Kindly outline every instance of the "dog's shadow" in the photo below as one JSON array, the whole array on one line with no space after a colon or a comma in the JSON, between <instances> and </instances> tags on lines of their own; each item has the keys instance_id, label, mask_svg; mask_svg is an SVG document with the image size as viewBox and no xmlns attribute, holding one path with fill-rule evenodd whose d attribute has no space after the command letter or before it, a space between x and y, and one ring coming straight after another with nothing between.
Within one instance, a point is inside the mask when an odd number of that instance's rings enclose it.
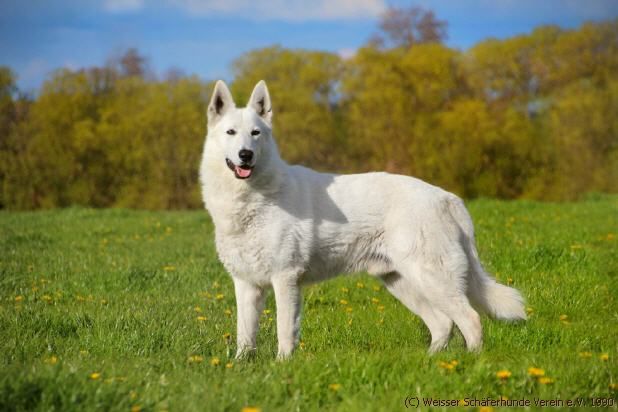
<instances>
[{"instance_id":1,"label":"dog's shadow","mask_svg":"<svg viewBox=\"0 0 618 412\"><path fill-rule=\"evenodd\" d=\"M310 176L313 181L308 185L295 185L292 183L287 189L298 193L281 199L280 207L292 216L302 220L312 220L318 224L326 222L341 224L349 223L348 219L345 214L335 202L329 193L329 187L333 184L336 175L332 174L316 174L314 173Z\"/></svg>"}]
</instances>

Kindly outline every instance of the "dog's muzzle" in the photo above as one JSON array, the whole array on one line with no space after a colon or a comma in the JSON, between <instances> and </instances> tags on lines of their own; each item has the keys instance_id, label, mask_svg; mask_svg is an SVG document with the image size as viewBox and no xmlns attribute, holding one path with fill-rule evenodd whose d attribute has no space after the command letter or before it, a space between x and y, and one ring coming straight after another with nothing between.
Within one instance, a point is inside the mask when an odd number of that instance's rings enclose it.
<instances>
[{"instance_id":1,"label":"dog's muzzle","mask_svg":"<svg viewBox=\"0 0 618 412\"><path fill-rule=\"evenodd\" d=\"M253 170L253 166L247 165L248 164L243 164L239 166L235 165L232 161L227 158L226 159L226 163L229 169L233 171L236 178L241 179L245 179L249 178L252 174Z\"/></svg>"}]
</instances>

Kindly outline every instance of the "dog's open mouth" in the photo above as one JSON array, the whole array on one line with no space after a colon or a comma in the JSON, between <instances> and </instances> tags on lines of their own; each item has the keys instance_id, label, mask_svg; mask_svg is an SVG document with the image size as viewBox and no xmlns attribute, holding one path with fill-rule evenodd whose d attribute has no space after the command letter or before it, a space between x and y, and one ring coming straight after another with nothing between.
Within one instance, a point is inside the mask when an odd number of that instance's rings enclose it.
<instances>
[{"instance_id":1,"label":"dog's open mouth","mask_svg":"<svg viewBox=\"0 0 618 412\"><path fill-rule=\"evenodd\" d=\"M229 169L233 171L236 178L241 179L246 179L250 177L253 171L253 167L248 165L244 165L238 166L233 163L233 162L226 158L226 163Z\"/></svg>"}]
</instances>

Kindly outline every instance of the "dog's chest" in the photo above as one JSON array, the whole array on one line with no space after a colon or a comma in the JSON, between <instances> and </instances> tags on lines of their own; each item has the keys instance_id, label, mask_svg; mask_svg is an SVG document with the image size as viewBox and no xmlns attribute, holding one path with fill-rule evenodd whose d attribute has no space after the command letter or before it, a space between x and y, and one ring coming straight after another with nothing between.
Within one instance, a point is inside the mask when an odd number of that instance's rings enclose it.
<instances>
[{"instance_id":1,"label":"dog's chest","mask_svg":"<svg viewBox=\"0 0 618 412\"><path fill-rule=\"evenodd\" d=\"M216 247L220 259L230 274L256 284L265 285L269 284L271 276L278 273L282 267L288 267L296 254L292 243L286 241L287 235L284 228L284 223L280 218L275 218L267 206L261 205L243 204L242 207L230 208L223 213L218 213L211 211L216 229Z\"/></svg>"}]
</instances>

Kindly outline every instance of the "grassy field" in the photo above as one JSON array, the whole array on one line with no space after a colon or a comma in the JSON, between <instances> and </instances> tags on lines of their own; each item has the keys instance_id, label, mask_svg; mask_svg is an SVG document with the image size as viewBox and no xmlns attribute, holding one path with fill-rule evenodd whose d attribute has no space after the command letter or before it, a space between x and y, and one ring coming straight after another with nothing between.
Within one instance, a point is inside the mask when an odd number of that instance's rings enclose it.
<instances>
[{"instance_id":1,"label":"grassy field","mask_svg":"<svg viewBox=\"0 0 618 412\"><path fill-rule=\"evenodd\" d=\"M358 274L305 288L301 347L289 362L276 362L275 306L271 295L262 317L257 358L242 362L235 362L235 306L232 284L215 255L211 222L205 211L174 212L74 209L28 213L0 212L0 410L239 411L248 407L270 410L403 410L405 397L453 399L503 397L513 400L543 400L582 398L590 409L593 399L609 399L616 404L618 395L618 196L598 196L579 203L553 204L480 200L468 203L476 224L480 254L485 266L503 282L513 284L527 297L528 322L513 325L484 318L484 350L478 354L466 353L461 335L456 331L447 351L431 357L426 353L430 337L424 325L383 289L377 280Z\"/></svg>"}]
</instances>

